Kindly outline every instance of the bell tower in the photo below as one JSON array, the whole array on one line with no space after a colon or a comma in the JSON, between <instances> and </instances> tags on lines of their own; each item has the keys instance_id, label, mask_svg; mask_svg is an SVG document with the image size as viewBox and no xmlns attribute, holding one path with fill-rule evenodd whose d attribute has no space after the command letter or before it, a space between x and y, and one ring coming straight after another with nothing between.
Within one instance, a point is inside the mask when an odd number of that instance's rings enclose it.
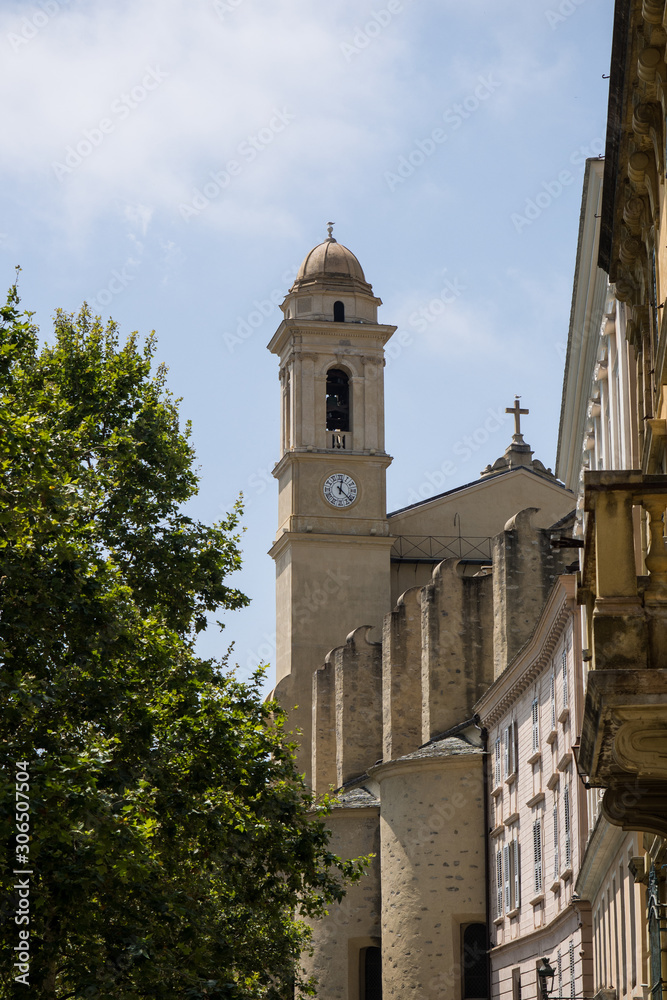
<instances>
[{"instance_id":1,"label":"bell tower","mask_svg":"<svg viewBox=\"0 0 667 1000\"><path fill-rule=\"evenodd\" d=\"M276 563L277 644L275 696L290 713L290 727L302 730L299 766L310 776L312 676L332 647L343 644L348 633L361 624L380 625L384 614L390 610L390 551L392 544L386 514L386 470L391 461L384 448L384 346L397 328L376 321L380 303L354 254L334 239L330 223L326 240L308 253L281 307L284 317L268 347L280 360L281 408L280 458L273 472L279 483L278 533L270 552Z\"/></svg>"}]
</instances>

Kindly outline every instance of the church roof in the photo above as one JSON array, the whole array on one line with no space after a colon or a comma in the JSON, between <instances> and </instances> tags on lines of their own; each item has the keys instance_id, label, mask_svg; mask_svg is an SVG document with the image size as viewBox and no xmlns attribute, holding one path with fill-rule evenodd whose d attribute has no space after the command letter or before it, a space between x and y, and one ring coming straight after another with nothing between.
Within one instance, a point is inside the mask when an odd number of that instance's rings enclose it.
<instances>
[{"instance_id":1,"label":"church roof","mask_svg":"<svg viewBox=\"0 0 667 1000\"><path fill-rule=\"evenodd\" d=\"M410 754L397 758L398 761L417 760L442 757L452 757L464 755L477 755L483 752L483 748L473 744L460 736L449 736L426 744Z\"/></svg>"},{"instance_id":2,"label":"church roof","mask_svg":"<svg viewBox=\"0 0 667 1000\"><path fill-rule=\"evenodd\" d=\"M347 788L343 791L338 793L332 804L333 808L366 808L370 806L379 806L380 800L365 786L361 785L356 787ZM355 780L360 781L365 779L363 777Z\"/></svg>"},{"instance_id":3,"label":"church roof","mask_svg":"<svg viewBox=\"0 0 667 1000\"><path fill-rule=\"evenodd\" d=\"M417 509L452 495L487 484L489 480L510 474L528 473L543 481L547 481L566 492L566 487L547 469L543 473L539 467L543 465L537 459L530 465L520 465L495 469L491 467L491 472L484 470L478 479L455 487L451 489L428 497L398 509L388 512L387 517L390 518L410 510Z\"/></svg>"}]
</instances>

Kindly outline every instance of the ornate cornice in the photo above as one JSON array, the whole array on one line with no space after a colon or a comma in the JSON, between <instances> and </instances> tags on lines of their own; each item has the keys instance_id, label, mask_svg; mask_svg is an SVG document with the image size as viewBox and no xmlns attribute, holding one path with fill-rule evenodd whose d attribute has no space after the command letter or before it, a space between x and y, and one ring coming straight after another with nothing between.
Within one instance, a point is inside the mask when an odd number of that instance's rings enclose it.
<instances>
[{"instance_id":1,"label":"ornate cornice","mask_svg":"<svg viewBox=\"0 0 667 1000\"><path fill-rule=\"evenodd\" d=\"M475 708L486 728L491 728L535 681L548 664L568 622L573 618L575 605L575 577L565 576L558 578L534 631L530 639L476 705Z\"/></svg>"}]
</instances>

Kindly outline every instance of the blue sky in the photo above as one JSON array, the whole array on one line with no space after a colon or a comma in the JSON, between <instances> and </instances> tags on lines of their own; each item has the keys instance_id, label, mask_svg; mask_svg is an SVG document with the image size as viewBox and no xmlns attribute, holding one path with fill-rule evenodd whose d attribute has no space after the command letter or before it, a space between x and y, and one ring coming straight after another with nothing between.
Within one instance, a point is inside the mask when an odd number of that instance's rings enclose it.
<instances>
[{"instance_id":1,"label":"blue sky","mask_svg":"<svg viewBox=\"0 0 667 1000\"><path fill-rule=\"evenodd\" d=\"M219 652L233 639L241 674L274 655L274 569L267 554L276 528L277 490L269 472L278 457L278 362L265 348L281 317L277 305L304 255L326 236L326 221L336 220L334 235L357 255L383 304L380 321L397 325L386 370L387 448L395 459L388 473L389 510L474 479L509 443L512 422L503 415L517 393L531 414L522 421L526 437L543 463L554 465L584 161L603 152L613 7L611 0L340 0L325 4L291 0L45 0L33 4L5 0L0 11L1 81L5 141L0 152L1 189L0 258L6 287L20 263L22 298L47 336L56 307L75 312L85 298L126 332L158 332L158 357L169 365L169 384L192 423L203 484L191 508L200 519L216 520L243 490L246 499L245 566L237 581L253 600L248 610L228 615L222 639L214 626L201 642L203 652Z\"/></svg>"}]
</instances>

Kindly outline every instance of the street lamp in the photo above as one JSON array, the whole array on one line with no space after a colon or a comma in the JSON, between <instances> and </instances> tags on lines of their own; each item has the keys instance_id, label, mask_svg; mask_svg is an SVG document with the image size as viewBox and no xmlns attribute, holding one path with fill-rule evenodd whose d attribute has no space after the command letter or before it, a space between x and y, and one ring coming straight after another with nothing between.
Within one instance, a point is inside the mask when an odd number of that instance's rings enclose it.
<instances>
[{"instance_id":1,"label":"street lamp","mask_svg":"<svg viewBox=\"0 0 667 1000\"><path fill-rule=\"evenodd\" d=\"M555 970L549 963L548 958L543 958L538 961L537 970L541 991L541 996L542 1000L547 1000L552 989L555 975Z\"/></svg>"}]
</instances>

